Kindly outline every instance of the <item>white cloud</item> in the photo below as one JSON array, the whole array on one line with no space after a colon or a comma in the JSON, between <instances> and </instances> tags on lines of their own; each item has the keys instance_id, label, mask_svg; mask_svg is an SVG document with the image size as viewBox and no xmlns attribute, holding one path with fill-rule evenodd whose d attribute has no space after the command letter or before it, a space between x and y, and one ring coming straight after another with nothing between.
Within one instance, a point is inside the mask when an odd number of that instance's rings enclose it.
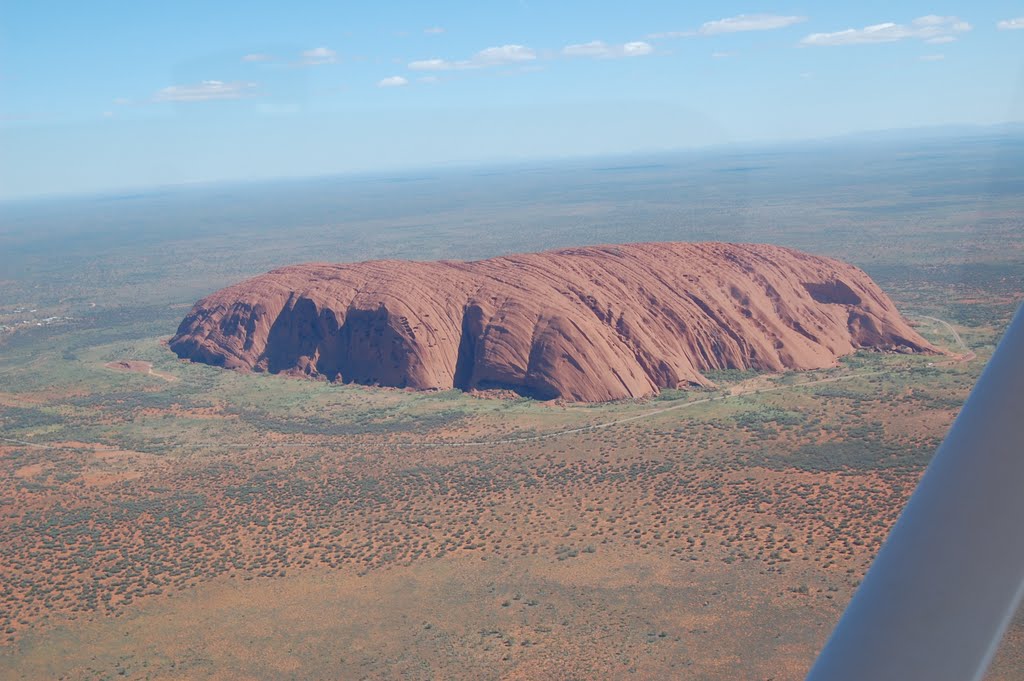
<instances>
[{"instance_id":1,"label":"white cloud","mask_svg":"<svg viewBox=\"0 0 1024 681\"><path fill-rule=\"evenodd\" d=\"M666 32L662 32L649 34L646 37L651 40L670 39L689 37L692 37L698 35L696 31L670 31Z\"/></svg>"},{"instance_id":2,"label":"white cloud","mask_svg":"<svg viewBox=\"0 0 1024 681\"><path fill-rule=\"evenodd\" d=\"M832 46L894 42L907 39L919 39L932 44L939 44L954 41L957 35L971 30L971 25L954 16L945 16L927 15L915 19L909 24L899 24L890 22L872 25L861 29L850 29L829 33L819 33L811 34L802 39L800 44L811 46Z\"/></svg>"},{"instance_id":3,"label":"white cloud","mask_svg":"<svg viewBox=\"0 0 1024 681\"><path fill-rule=\"evenodd\" d=\"M113 104L120 106L127 106L133 102L128 98L122 97L118 97L113 100Z\"/></svg>"},{"instance_id":4,"label":"white cloud","mask_svg":"<svg viewBox=\"0 0 1024 681\"><path fill-rule=\"evenodd\" d=\"M942 54L931 54L929 55L923 55L919 57L920 61L930 62L941 61L946 57Z\"/></svg>"},{"instance_id":5,"label":"white cloud","mask_svg":"<svg viewBox=\"0 0 1024 681\"><path fill-rule=\"evenodd\" d=\"M768 14L752 14L750 15L743 15L707 22L702 25L698 32L702 35L713 35L725 33L771 30L785 28L806 21L808 17L800 16L788 16Z\"/></svg>"},{"instance_id":6,"label":"white cloud","mask_svg":"<svg viewBox=\"0 0 1024 681\"><path fill-rule=\"evenodd\" d=\"M413 61L408 64L408 69L416 71L440 71L474 69L534 61L537 57L536 52L530 48L520 45L510 44L496 47L490 47L482 50L469 59L453 61L436 58Z\"/></svg>"},{"instance_id":7,"label":"white cloud","mask_svg":"<svg viewBox=\"0 0 1024 681\"><path fill-rule=\"evenodd\" d=\"M377 84L377 86L382 88L399 87L409 85L409 80L401 76L393 76L382 79Z\"/></svg>"},{"instance_id":8,"label":"white cloud","mask_svg":"<svg viewBox=\"0 0 1024 681\"><path fill-rule=\"evenodd\" d=\"M105 118L113 118L114 116L114 112L112 111L104 111L102 115Z\"/></svg>"},{"instance_id":9,"label":"white cloud","mask_svg":"<svg viewBox=\"0 0 1024 681\"><path fill-rule=\"evenodd\" d=\"M435 35L444 33L445 31L444 27L440 27L434 26L436 27L429 27L423 30L425 34Z\"/></svg>"},{"instance_id":10,"label":"white cloud","mask_svg":"<svg viewBox=\"0 0 1024 681\"><path fill-rule=\"evenodd\" d=\"M645 56L653 52L653 47L648 43L641 41L632 41L634 42L625 43L621 49L622 56L630 57L635 56Z\"/></svg>"},{"instance_id":11,"label":"white cloud","mask_svg":"<svg viewBox=\"0 0 1024 681\"><path fill-rule=\"evenodd\" d=\"M716 51L711 53L712 57L717 59L724 58L729 58L734 57L738 54L736 52L720 51Z\"/></svg>"},{"instance_id":12,"label":"white cloud","mask_svg":"<svg viewBox=\"0 0 1024 681\"><path fill-rule=\"evenodd\" d=\"M486 65L490 65L529 61L536 59L536 53L530 48L519 45L511 44L498 47L493 47L487 48L477 53L473 59L478 62Z\"/></svg>"},{"instance_id":13,"label":"white cloud","mask_svg":"<svg viewBox=\"0 0 1024 681\"><path fill-rule=\"evenodd\" d=\"M637 41L616 45L609 45L601 41L593 41L588 43L569 45L563 48L562 54L569 57L614 58L644 56L653 53L653 47L648 43L641 41Z\"/></svg>"},{"instance_id":14,"label":"white cloud","mask_svg":"<svg viewBox=\"0 0 1024 681\"><path fill-rule=\"evenodd\" d=\"M320 65L337 63L337 53L332 49L325 47L318 47L312 49L306 50L301 53L301 60L304 65Z\"/></svg>"},{"instance_id":15,"label":"white cloud","mask_svg":"<svg viewBox=\"0 0 1024 681\"><path fill-rule=\"evenodd\" d=\"M419 60L408 63L408 69L419 71L444 70L449 70L455 67L455 62L435 58L433 59Z\"/></svg>"},{"instance_id":16,"label":"white cloud","mask_svg":"<svg viewBox=\"0 0 1024 681\"><path fill-rule=\"evenodd\" d=\"M702 35L707 36L729 33L772 30L784 28L807 21L807 16L760 14L742 15L706 22L697 30L679 31L671 31L648 34L647 38L652 40L686 38Z\"/></svg>"},{"instance_id":17,"label":"white cloud","mask_svg":"<svg viewBox=\"0 0 1024 681\"><path fill-rule=\"evenodd\" d=\"M260 53L253 53L244 55L241 59L244 62L252 63L255 62L263 62L272 61L273 57L269 55Z\"/></svg>"},{"instance_id":18,"label":"white cloud","mask_svg":"<svg viewBox=\"0 0 1024 681\"><path fill-rule=\"evenodd\" d=\"M1024 29L1024 17L1018 17L1005 20L1002 20L997 23L997 30L1019 30Z\"/></svg>"},{"instance_id":19,"label":"white cloud","mask_svg":"<svg viewBox=\"0 0 1024 681\"><path fill-rule=\"evenodd\" d=\"M226 82L215 80L207 80L198 84L169 86L159 90L152 99L157 102L190 102L224 100L235 100L253 96L257 84L249 82Z\"/></svg>"}]
</instances>

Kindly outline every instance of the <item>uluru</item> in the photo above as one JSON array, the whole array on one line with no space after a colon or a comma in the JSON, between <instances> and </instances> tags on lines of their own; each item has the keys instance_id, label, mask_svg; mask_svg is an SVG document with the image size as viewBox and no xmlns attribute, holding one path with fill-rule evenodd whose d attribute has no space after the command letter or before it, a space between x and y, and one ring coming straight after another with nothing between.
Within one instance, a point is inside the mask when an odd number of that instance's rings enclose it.
<instances>
[{"instance_id":1,"label":"uluru","mask_svg":"<svg viewBox=\"0 0 1024 681\"><path fill-rule=\"evenodd\" d=\"M840 261L773 245L718 243L641 243L580 247L470 261L427 262L386 260L339 264L313 263L283 267L216 292L194 304L168 345L181 358L234 369L301 374L336 381L419 389L510 390L533 398L591 402L652 396L661 389L710 385L706 372L728 368L773 371L819 369L836 365L838 358L862 348L906 352L936 352L900 315L891 300L861 269Z\"/></svg>"}]
</instances>

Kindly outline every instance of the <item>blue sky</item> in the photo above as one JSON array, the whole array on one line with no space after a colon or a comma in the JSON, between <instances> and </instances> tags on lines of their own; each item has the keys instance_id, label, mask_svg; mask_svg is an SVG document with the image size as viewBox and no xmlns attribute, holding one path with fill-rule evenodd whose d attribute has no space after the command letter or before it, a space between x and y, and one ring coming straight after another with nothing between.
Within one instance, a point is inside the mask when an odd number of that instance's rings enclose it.
<instances>
[{"instance_id":1,"label":"blue sky","mask_svg":"<svg viewBox=\"0 0 1024 681\"><path fill-rule=\"evenodd\" d=\"M1024 3L889 2L756 4L635 0L628 2L315 2L25 2L0 6L0 198L113 190L154 185L411 168L435 165L686 148L728 143L785 141L880 129L956 124L989 124L1024 120Z\"/></svg>"}]
</instances>

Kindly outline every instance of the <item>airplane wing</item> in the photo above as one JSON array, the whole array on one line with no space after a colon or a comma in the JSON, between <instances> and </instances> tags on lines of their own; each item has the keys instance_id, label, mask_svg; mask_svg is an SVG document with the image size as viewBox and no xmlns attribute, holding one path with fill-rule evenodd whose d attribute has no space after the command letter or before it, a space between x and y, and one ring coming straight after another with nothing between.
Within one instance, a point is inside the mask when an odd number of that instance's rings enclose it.
<instances>
[{"instance_id":1,"label":"airplane wing","mask_svg":"<svg viewBox=\"0 0 1024 681\"><path fill-rule=\"evenodd\" d=\"M1024 593L1024 305L1018 311L1000 343L808 676L807 681L968 681L982 678Z\"/></svg>"}]
</instances>

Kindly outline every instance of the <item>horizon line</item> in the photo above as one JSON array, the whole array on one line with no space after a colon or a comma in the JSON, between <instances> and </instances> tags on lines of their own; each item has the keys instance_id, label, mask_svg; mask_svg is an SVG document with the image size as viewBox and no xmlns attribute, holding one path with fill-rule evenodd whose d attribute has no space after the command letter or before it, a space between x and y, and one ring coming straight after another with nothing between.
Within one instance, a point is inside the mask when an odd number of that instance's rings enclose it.
<instances>
[{"instance_id":1,"label":"horizon line","mask_svg":"<svg viewBox=\"0 0 1024 681\"><path fill-rule=\"evenodd\" d=\"M124 198L125 194L177 191L193 188L256 184L272 182L296 182L335 178L360 178L401 173L415 173L427 171L442 171L477 168L512 167L516 165L538 163L561 163L594 159L650 155L666 155L719 150L735 150L738 146L753 149L794 147L808 144L841 142L857 138L907 133L924 134L933 133L935 138L956 138L974 130L995 133L997 129L1009 129L1024 134L1024 120L1009 120L995 123L953 123L906 127L869 129L838 134L788 139L767 139L759 138L701 145L570 154L558 156L536 156L524 157L504 156L474 159L453 159L438 161L432 164L413 164L402 166L353 169L304 175L300 174L233 177L155 184L124 185L102 189L78 191L37 192L11 196L0 195L0 205L28 202L98 198Z\"/></svg>"}]
</instances>

